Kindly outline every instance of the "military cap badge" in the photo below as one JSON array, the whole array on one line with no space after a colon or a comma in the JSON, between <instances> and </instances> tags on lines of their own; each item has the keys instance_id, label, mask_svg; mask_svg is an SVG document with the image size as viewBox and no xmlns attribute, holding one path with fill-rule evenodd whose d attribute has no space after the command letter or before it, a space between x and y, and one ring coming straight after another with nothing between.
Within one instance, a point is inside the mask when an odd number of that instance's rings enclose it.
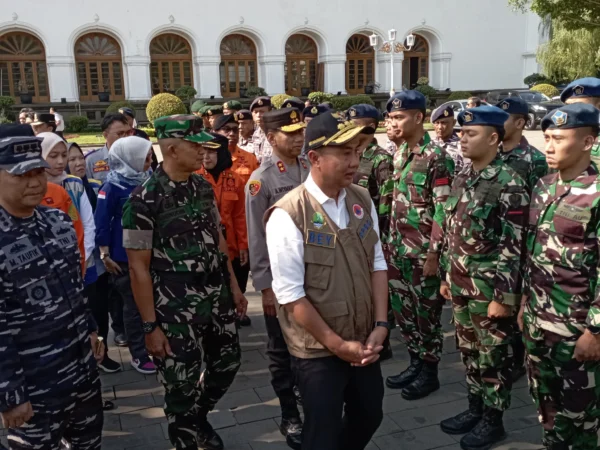
<instances>
[{"instance_id":1,"label":"military cap badge","mask_svg":"<svg viewBox=\"0 0 600 450\"><path fill-rule=\"evenodd\" d=\"M312 108L311 111L312 114L318 114L318 109L316 106Z\"/></svg>"},{"instance_id":2,"label":"military cap badge","mask_svg":"<svg viewBox=\"0 0 600 450\"><path fill-rule=\"evenodd\" d=\"M207 114L210 116L213 115L213 114L212 110L208 110Z\"/></svg>"},{"instance_id":3,"label":"military cap badge","mask_svg":"<svg viewBox=\"0 0 600 450\"><path fill-rule=\"evenodd\" d=\"M552 117L551 118L554 124L558 127L562 126L563 125L567 122L568 118L568 114L562 111L558 110L552 115Z\"/></svg>"},{"instance_id":4,"label":"military cap badge","mask_svg":"<svg viewBox=\"0 0 600 450\"><path fill-rule=\"evenodd\" d=\"M579 96L584 94L584 88L585 87L577 85L573 90L574 94Z\"/></svg>"},{"instance_id":5,"label":"military cap badge","mask_svg":"<svg viewBox=\"0 0 600 450\"><path fill-rule=\"evenodd\" d=\"M259 99L257 103L260 107L261 106L263 105L263 100L261 99Z\"/></svg>"},{"instance_id":6,"label":"military cap badge","mask_svg":"<svg viewBox=\"0 0 600 450\"><path fill-rule=\"evenodd\" d=\"M296 111L294 110L293 109L290 113L290 118L294 123L298 121L298 115Z\"/></svg>"},{"instance_id":7,"label":"military cap badge","mask_svg":"<svg viewBox=\"0 0 600 450\"><path fill-rule=\"evenodd\" d=\"M510 106L508 102L504 101L505 102L502 102L500 106L501 106L501 109L506 110L508 110Z\"/></svg>"},{"instance_id":8,"label":"military cap badge","mask_svg":"<svg viewBox=\"0 0 600 450\"><path fill-rule=\"evenodd\" d=\"M243 118L243 113L238 113L236 116L237 120L242 120Z\"/></svg>"},{"instance_id":9,"label":"military cap badge","mask_svg":"<svg viewBox=\"0 0 600 450\"><path fill-rule=\"evenodd\" d=\"M228 103L227 102L223 104L223 108L228 109L229 109Z\"/></svg>"},{"instance_id":10,"label":"military cap badge","mask_svg":"<svg viewBox=\"0 0 600 450\"><path fill-rule=\"evenodd\" d=\"M288 108L292 108L292 104L290 103L289 103L285 106Z\"/></svg>"},{"instance_id":11,"label":"military cap badge","mask_svg":"<svg viewBox=\"0 0 600 450\"><path fill-rule=\"evenodd\" d=\"M464 117L464 122L468 123L473 121L473 114L470 112L465 112Z\"/></svg>"},{"instance_id":12,"label":"military cap badge","mask_svg":"<svg viewBox=\"0 0 600 450\"><path fill-rule=\"evenodd\" d=\"M443 113L445 117L448 117L449 115L449 113L447 109L443 111L445 112Z\"/></svg>"},{"instance_id":13,"label":"military cap badge","mask_svg":"<svg viewBox=\"0 0 600 450\"><path fill-rule=\"evenodd\" d=\"M399 99L397 98L392 101L392 105L395 107L400 108L402 104L402 101Z\"/></svg>"},{"instance_id":14,"label":"military cap badge","mask_svg":"<svg viewBox=\"0 0 600 450\"><path fill-rule=\"evenodd\" d=\"M357 112L356 111L353 107L350 111L350 116L352 117L356 117Z\"/></svg>"}]
</instances>

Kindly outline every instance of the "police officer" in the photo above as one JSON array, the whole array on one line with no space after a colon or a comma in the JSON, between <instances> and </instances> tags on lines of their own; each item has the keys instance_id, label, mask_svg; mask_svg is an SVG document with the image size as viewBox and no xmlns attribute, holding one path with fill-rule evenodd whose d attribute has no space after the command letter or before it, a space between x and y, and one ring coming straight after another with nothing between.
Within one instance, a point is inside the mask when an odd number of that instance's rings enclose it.
<instances>
[{"instance_id":1,"label":"police officer","mask_svg":"<svg viewBox=\"0 0 600 450\"><path fill-rule=\"evenodd\" d=\"M279 304L278 315L292 358L292 362L302 396L305 421L302 450L363 450L382 421L383 382L378 358L387 332L387 268L378 235L377 213L367 190L352 184L353 174L358 168L362 133L374 134L373 127L358 126L349 121L341 121L331 113L325 113L310 122L305 136L313 169L306 181L279 201L265 215L268 250L273 271L273 287Z\"/></svg>"},{"instance_id":2,"label":"police officer","mask_svg":"<svg viewBox=\"0 0 600 450\"><path fill-rule=\"evenodd\" d=\"M464 158L460 146L460 139L454 128L456 123L453 109L449 105L448 107L435 109L431 115L431 122L434 126L436 134L435 142L440 148L444 149L454 162L455 169L453 175L457 175L462 169L465 164L470 164L469 160Z\"/></svg>"},{"instance_id":3,"label":"police officer","mask_svg":"<svg viewBox=\"0 0 600 450\"><path fill-rule=\"evenodd\" d=\"M207 415L230 386L240 365L241 356L234 307L240 315L246 312L247 301L239 289L229 260L227 244L221 232L220 217L211 185L199 175L192 173L202 166L205 149L212 137L203 131L201 120L192 115L176 115L157 118L154 123L164 161L147 181L133 191L123 210L123 245L127 250L135 300L142 318L148 351L155 357L159 378L165 389L165 413L169 422L169 437L175 449L223 449L223 442L207 420ZM207 368L200 384L203 353Z\"/></svg>"},{"instance_id":4,"label":"police officer","mask_svg":"<svg viewBox=\"0 0 600 450\"><path fill-rule=\"evenodd\" d=\"M59 210L38 206L45 194L47 185L45 170L48 166L41 156L41 139L29 137L15 137L0 140L0 411L4 427L8 429L8 442L11 449L57 449L63 437L76 449L100 449L103 420L101 392L96 362L104 356L103 341L98 341L96 324L82 295L83 285L77 239L69 216Z\"/></svg>"},{"instance_id":5,"label":"police officer","mask_svg":"<svg viewBox=\"0 0 600 450\"><path fill-rule=\"evenodd\" d=\"M295 97L290 97L283 102L281 108L295 108L299 110L299 111L303 111L305 107L304 102L302 102L299 98Z\"/></svg>"},{"instance_id":6,"label":"police officer","mask_svg":"<svg viewBox=\"0 0 600 450\"><path fill-rule=\"evenodd\" d=\"M386 378L386 385L393 389L403 389L402 396L408 400L423 398L439 388L438 367L441 355L443 339L441 324L443 300L439 296L440 278L438 272L440 250L430 247L430 239L435 228L441 226L443 215L443 205L449 193L454 169L453 161L442 149L433 143L429 135L424 129L426 102L425 96L416 91L402 91L389 100L386 107L393 126L405 141L394 156L394 175L382 188L382 202L392 205L390 231L386 245L390 261L389 283L391 302L409 351L410 366L398 375Z\"/></svg>"},{"instance_id":7,"label":"police officer","mask_svg":"<svg viewBox=\"0 0 600 450\"><path fill-rule=\"evenodd\" d=\"M312 106L305 107L302 111L302 117L306 124L307 124L316 117L328 111L327 107L320 105L310 105Z\"/></svg>"},{"instance_id":8,"label":"police officer","mask_svg":"<svg viewBox=\"0 0 600 450\"><path fill-rule=\"evenodd\" d=\"M530 196L525 181L498 156L498 146L504 136L504 126L509 114L494 106L483 106L461 112L457 120L462 127L461 147L464 154L473 162L456 177L445 206L445 242L446 280L441 289L442 296L452 300L458 342L466 372L469 404L468 410L441 422L441 429L448 434L467 434L459 441L464 450L488 448L505 437L502 413L510 407L512 360L508 348L512 341L515 305L519 304L521 298L523 265L522 250L524 246ZM443 245L441 229L435 229L430 246L438 249Z\"/></svg>"},{"instance_id":9,"label":"police officer","mask_svg":"<svg viewBox=\"0 0 600 450\"><path fill-rule=\"evenodd\" d=\"M600 304L597 287L600 225L600 171L590 160L590 153L599 131L600 112L591 105L579 103L564 106L548 114L542 121L546 145L546 153L549 167L558 171L541 179L534 188L531 202L528 247L529 260L521 314L527 352L530 391L537 406L544 433L543 443L548 450L565 450L570 448L580 450L597 449L600 428L598 386L600 371Z\"/></svg>"},{"instance_id":10,"label":"police officer","mask_svg":"<svg viewBox=\"0 0 600 450\"><path fill-rule=\"evenodd\" d=\"M249 110L241 110L235 113L235 118L239 125L239 138L238 147L250 153L254 153L253 139L254 129L254 124L252 114Z\"/></svg>"},{"instance_id":11,"label":"police officer","mask_svg":"<svg viewBox=\"0 0 600 450\"><path fill-rule=\"evenodd\" d=\"M587 77L581 79L575 80L566 87L561 94L561 101L567 104L580 103L584 103L591 104L600 110L600 78ZM600 168L600 142L597 141L591 151L591 160Z\"/></svg>"},{"instance_id":12,"label":"police officer","mask_svg":"<svg viewBox=\"0 0 600 450\"><path fill-rule=\"evenodd\" d=\"M262 125L262 117L264 114L272 109L271 98L266 96L258 97L251 103L250 108L255 126L255 131L252 138L254 150L254 153L260 165L262 161L270 157L273 151L273 149L267 138Z\"/></svg>"},{"instance_id":13,"label":"police officer","mask_svg":"<svg viewBox=\"0 0 600 450\"><path fill-rule=\"evenodd\" d=\"M246 187L246 208L251 269L254 288L261 293L266 326L269 340L267 350L270 361L271 383L280 401L282 412L281 432L285 435L288 446L300 449L302 426L293 389L295 384L290 365L290 355L283 337L277 315L277 300L272 288L273 277L267 249L263 218L266 211L286 194L302 183L309 174L308 162L299 157L303 145L305 124L301 121L299 111L293 107L267 112L261 118L262 124L274 152L252 175Z\"/></svg>"},{"instance_id":14,"label":"police officer","mask_svg":"<svg viewBox=\"0 0 600 450\"><path fill-rule=\"evenodd\" d=\"M214 127L214 124L217 119L224 114L223 111L223 107L218 105L214 106L210 106L206 112L211 129Z\"/></svg>"}]
</instances>

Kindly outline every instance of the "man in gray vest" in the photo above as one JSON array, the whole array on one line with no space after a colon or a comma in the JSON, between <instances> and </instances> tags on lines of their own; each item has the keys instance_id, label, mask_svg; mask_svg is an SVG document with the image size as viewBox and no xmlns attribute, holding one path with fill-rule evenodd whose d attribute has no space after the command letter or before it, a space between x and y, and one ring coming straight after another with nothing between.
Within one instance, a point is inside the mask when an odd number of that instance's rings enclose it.
<instances>
[{"instance_id":1,"label":"man in gray vest","mask_svg":"<svg viewBox=\"0 0 600 450\"><path fill-rule=\"evenodd\" d=\"M265 159L260 167L253 172L246 187L246 210L250 261L253 283L256 290L262 293L263 308L268 338L267 353L270 359L271 383L280 401L282 412L282 419L280 429L289 447L300 450L302 426L294 392L295 382L290 363L290 356L277 317L276 305L277 301L273 292L271 268L267 251L263 218L266 211L286 194L301 184L309 174L309 166L307 161L299 157L303 146L305 124L301 120L300 112L295 108L286 108L267 112L260 118L273 153Z\"/></svg>"},{"instance_id":2,"label":"man in gray vest","mask_svg":"<svg viewBox=\"0 0 600 450\"><path fill-rule=\"evenodd\" d=\"M274 205L265 215L267 244L273 277L272 286L279 305L278 316L292 359L292 365L303 401L305 419L302 450L361 450L365 448L382 421L383 381L378 358L388 333L387 312L388 298L386 265L379 236L377 212L367 190L351 183L359 165L359 155L372 138L374 128L356 125L329 112L316 117L308 124L305 139L312 170L306 181Z\"/></svg>"}]
</instances>

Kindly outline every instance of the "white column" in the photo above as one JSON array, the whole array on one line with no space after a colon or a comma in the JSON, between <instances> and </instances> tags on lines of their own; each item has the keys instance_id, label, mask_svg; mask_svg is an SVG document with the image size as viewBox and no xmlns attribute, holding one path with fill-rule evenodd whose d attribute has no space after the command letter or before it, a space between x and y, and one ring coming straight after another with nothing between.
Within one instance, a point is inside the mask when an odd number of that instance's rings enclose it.
<instances>
[{"instance_id":1,"label":"white column","mask_svg":"<svg viewBox=\"0 0 600 450\"><path fill-rule=\"evenodd\" d=\"M376 55L377 75L377 81L380 85L380 92L389 92L391 88L390 71L390 55L383 52L378 51Z\"/></svg>"},{"instance_id":2,"label":"white column","mask_svg":"<svg viewBox=\"0 0 600 450\"><path fill-rule=\"evenodd\" d=\"M346 71L345 67L346 59L346 54L340 54L336 55L325 55L321 57L319 62L324 63L324 85L323 90L326 92L335 94L341 91L342 94L346 94Z\"/></svg>"},{"instance_id":3,"label":"white column","mask_svg":"<svg viewBox=\"0 0 600 450\"><path fill-rule=\"evenodd\" d=\"M220 56L199 56L194 59L195 64L194 77L194 86L198 92L197 97L206 98L213 96L216 98L221 98L219 66L221 60Z\"/></svg>"},{"instance_id":4,"label":"white column","mask_svg":"<svg viewBox=\"0 0 600 450\"><path fill-rule=\"evenodd\" d=\"M392 87L394 88L396 92L401 92L403 85L403 70L404 52L394 53L394 76L393 83ZM408 85L407 88L411 88Z\"/></svg>"},{"instance_id":5,"label":"white column","mask_svg":"<svg viewBox=\"0 0 600 450\"><path fill-rule=\"evenodd\" d=\"M124 58L125 67L124 68L124 77L126 78L125 91L126 98L129 100L147 100L151 98L152 94L150 72L150 56L129 56Z\"/></svg>"},{"instance_id":6,"label":"white column","mask_svg":"<svg viewBox=\"0 0 600 450\"><path fill-rule=\"evenodd\" d=\"M264 88L269 95L273 95L285 93L285 86L284 71L286 58L285 55L272 55L268 56L261 56L258 58L259 70L259 85Z\"/></svg>"},{"instance_id":7,"label":"white column","mask_svg":"<svg viewBox=\"0 0 600 450\"><path fill-rule=\"evenodd\" d=\"M75 102L79 100L78 89L74 59L69 56L47 56L46 60L48 76L49 93L51 102L60 102L62 98L66 98L66 102Z\"/></svg>"},{"instance_id":8,"label":"white column","mask_svg":"<svg viewBox=\"0 0 600 450\"><path fill-rule=\"evenodd\" d=\"M452 54L450 53L439 53L431 55L430 82L431 86L439 90L451 88L450 75L450 69Z\"/></svg>"}]
</instances>

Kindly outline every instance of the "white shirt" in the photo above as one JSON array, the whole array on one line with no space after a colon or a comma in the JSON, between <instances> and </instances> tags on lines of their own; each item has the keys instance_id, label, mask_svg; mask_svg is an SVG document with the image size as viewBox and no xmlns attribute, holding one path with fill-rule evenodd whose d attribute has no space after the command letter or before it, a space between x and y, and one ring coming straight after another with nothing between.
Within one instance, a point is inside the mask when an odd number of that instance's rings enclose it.
<instances>
[{"instance_id":1,"label":"white shirt","mask_svg":"<svg viewBox=\"0 0 600 450\"><path fill-rule=\"evenodd\" d=\"M293 302L305 297L304 284L305 271L304 258L304 241L302 233L297 227L287 212L280 208L275 208L272 213L266 225L266 238L273 280L272 287L279 304L285 304ZM332 221L341 229L347 228L349 221L349 214L345 203L346 191L342 190L339 194L337 203L334 199L328 197L316 184L310 174L304 183L306 189L318 202ZM374 271L387 271L387 265L384 257L380 240L375 244L374 263ZM377 212L372 201L371 212L374 231L379 235Z\"/></svg>"},{"instance_id":2,"label":"white shirt","mask_svg":"<svg viewBox=\"0 0 600 450\"><path fill-rule=\"evenodd\" d=\"M61 132L59 131L64 131L65 127L65 125L64 120L62 115L58 113L54 113L55 119L56 122L60 121L60 124L57 125L56 131Z\"/></svg>"}]
</instances>

